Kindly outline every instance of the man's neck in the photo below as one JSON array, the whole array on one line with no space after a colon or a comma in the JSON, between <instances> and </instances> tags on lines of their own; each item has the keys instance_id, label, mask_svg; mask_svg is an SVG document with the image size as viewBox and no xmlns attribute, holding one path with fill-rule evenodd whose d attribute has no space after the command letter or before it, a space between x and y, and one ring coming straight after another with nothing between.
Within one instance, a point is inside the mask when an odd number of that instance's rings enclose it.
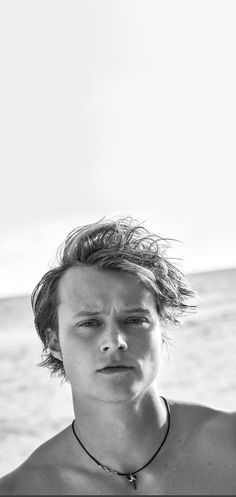
<instances>
[{"instance_id":1,"label":"man's neck","mask_svg":"<svg viewBox=\"0 0 236 497\"><path fill-rule=\"evenodd\" d=\"M162 398L160 398L156 390L152 389L141 399L136 399L131 402L116 404L90 401L85 403L73 396L75 416L75 428L77 435L90 454L98 460L102 464L120 472L124 472L135 471L145 464L153 455L163 440L167 429L168 421L168 417L166 407Z\"/></svg>"}]
</instances>

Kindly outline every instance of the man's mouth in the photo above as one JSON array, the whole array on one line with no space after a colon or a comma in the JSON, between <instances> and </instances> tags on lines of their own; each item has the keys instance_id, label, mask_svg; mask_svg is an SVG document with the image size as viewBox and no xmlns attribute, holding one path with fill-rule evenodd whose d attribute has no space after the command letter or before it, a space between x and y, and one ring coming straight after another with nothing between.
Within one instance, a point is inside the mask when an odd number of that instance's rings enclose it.
<instances>
[{"instance_id":1,"label":"man's mouth","mask_svg":"<svg viewBox=\"0 0 236 497\"><path fill-rule=\"evenodd\" d=\"M105 374L109 374L122 373L127 372L133 369L132 367L124 366L120 365L122 366L108 366L103 368L99 370L98 369L98 373Z\"/></svg>"}]
</instances>

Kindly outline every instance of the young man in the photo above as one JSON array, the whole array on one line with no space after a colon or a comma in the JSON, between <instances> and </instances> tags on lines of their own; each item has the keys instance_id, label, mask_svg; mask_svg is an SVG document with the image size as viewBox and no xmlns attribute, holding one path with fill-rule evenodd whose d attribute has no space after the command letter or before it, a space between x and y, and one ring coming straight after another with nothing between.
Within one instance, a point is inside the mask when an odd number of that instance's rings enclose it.
<instances>
[{"instance_id":1,"label":"young man","mask_svg":"<svg viewBox=\"0 0 236 497\"><path fill-rule=\"evenodd\" d=\"M189 301L194 296L183 276L167 259L165 241L150 233L130 217L92 224L75 230L68 235L60 255L58 265L44 276L33 292L32 299L36 328L43 342L46 358L43 364L66 378L71 385L75 417L74 423L38 448L19 468L2 478L0 485L1 494L10 495L62 494L67 495L123 495L236 494L236 488L236 414L219 411L202 405L177 402L159 396L156 381L161 361L162 346L166 342L168 323L178 322L179 315L194 308Z\"/></svg>"}]
</instances>

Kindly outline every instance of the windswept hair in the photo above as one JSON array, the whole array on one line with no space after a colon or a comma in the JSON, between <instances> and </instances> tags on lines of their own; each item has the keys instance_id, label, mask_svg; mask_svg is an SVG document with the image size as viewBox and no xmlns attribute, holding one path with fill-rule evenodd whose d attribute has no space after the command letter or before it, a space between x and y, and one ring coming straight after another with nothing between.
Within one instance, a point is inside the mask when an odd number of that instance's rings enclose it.
<instances>
[{"instance_id":1,"label":"windswept hair","mask_svg":"<svg viewBox=\"0 0 236 497\"><path fill-rule=\"evenodd\" d=\"M52 374L57 374L66 380L63 362L53 357L49 349L49 339L52 333L59 339L57 314L58 300L58 287L60 279L67 269L75 266L84 265L94 266L100 270L123 271L137 277L154 295L158 313L163 325L180 323L180 317L185 313L195 310L194 299L195 295L182 272L173 265L166 253L171 246L169 240L150 232L137 220L128 216L115 219L102 220L88 225L76 228L69 233L62 245L58 248L56 265L43 276L33 291L31 299L36 330L43 344L43 355L44 359L39 365L50 368ZM164 332L163 341L167 338Z\"/></svg>"}]
</instances>

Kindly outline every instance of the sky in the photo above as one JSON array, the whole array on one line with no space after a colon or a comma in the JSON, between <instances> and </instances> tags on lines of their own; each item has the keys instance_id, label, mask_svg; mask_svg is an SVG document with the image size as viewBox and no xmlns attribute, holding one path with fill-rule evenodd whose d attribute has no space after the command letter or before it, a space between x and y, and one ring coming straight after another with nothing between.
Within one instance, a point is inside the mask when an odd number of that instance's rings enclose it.
<instances>
[{"instance_id":1,"label":"sky","mask_svg":"<svg viewBox=\"0 0 236 497\"><path fill-rule=\"evenodd\" d=\"M161 235L180 240L173 249L173 256L182 259L181 267L188 272L236 267L235 193L236 133L236 2L228 0L2 0L0 4L0 131L1 135L0 162L1 171L0 196L0 297L29 293L53 261L57 247L74 227L96 221L103 216L131 215L146 222L146 226Z\"/></svg>"}]
</instances>

